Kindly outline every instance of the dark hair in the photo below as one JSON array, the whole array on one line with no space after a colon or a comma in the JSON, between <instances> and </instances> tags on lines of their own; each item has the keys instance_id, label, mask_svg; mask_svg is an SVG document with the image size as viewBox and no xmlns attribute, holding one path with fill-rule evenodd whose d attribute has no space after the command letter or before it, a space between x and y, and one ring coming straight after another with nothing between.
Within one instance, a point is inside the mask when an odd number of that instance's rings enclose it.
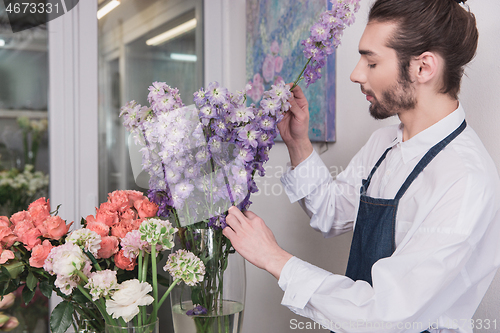
<instances>
[{"instance_id":1,"label":"dark hair","mask_svg":"<svg viewBox=\"0 0 500 333\"><path fill-rule=\"evenodd\" d=\"M474 14L462 7L457 0L377 0L372 7L369 14L369 22L394 22L398 24L393 36L389 39L388 46L392 48L397 52L401 74L404 80L410 80L408 71L411 59L418 56L427 51L438 53L444 59L445 67L441 92L457 99L460 88L460 82L464 72L464 66L472 60L476 52L478 41L478 33Z\"/></svg>"}]
</instances>

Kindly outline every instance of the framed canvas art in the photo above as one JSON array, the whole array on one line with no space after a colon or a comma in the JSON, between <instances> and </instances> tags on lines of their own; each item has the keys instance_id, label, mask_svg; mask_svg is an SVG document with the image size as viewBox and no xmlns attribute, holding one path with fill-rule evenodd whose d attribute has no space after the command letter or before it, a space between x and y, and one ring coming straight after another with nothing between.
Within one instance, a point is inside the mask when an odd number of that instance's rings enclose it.
<instances>
[{"instance_id":1,"label":"framed canvas art","mask_svg":"<svg viewBox=\"0 0 500 333\"><path fill-rule=\"evenodd\" d=\"M317 0L313 1L303 0L246 0L247 30L246 71L248 81L253 87L248 96L249 103L259 103L265 90L269 89L277 80L283 80L287 83L293 82L303 69L307 61L303 53L301 42L310 35L310 28L318 19L321 13L327 9L331 9L331 3L326 0ZM310 118L309 137L313 142L335 142L335 53L327 58L327 63L322 72L322 78L307 88L303 80L299 85L303 89L309 103Z\"/></svg>"}]
</instances>

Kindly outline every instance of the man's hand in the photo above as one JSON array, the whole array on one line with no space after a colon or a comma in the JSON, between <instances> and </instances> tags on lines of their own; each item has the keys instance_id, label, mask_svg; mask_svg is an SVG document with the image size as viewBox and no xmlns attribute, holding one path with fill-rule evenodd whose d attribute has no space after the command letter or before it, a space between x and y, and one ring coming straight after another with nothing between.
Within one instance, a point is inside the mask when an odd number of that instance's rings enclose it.
<instances>
[{"instance_id":1,"label":"man's hand","mask_svg":"<svg viewBox=\"0 0 500 333\"><path fill-rule=\"evenodd\" d=\"M230 207L226 220L228 226L223 230L223 234L229 238L236 251L251 263L259 268L267 270L270 273L277 279L279 279L282 268L292 256L288 253L279 247L271 230L265 224L263 220L251 211L247 211L243 214L237 207Z\"/></svg>"},{"instance_id":2,"label":"man's hand","mask_svg":"<svg viewBox=\"0 0 500 333\"><path fill-rule=\"evenodd\" d=\"M289 151L292 166L294 167L307 158L312 153L313 148L308 136L309 120L308 102L303 92L299 86L296 86L292 92L292 96L289 102L291 105L290 111L287 112L284 117L278 125L278 128L283 139Z\"/></svg>"}]
</instances>

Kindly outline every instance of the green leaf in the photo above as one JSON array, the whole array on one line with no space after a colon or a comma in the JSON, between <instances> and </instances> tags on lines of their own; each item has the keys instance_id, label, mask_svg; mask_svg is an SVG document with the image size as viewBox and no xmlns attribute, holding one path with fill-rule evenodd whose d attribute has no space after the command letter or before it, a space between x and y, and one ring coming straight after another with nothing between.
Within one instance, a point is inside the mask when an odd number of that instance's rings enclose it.
<instances>
[{"instance_id":1,"label":"green leaf","mask_svg":"<svg viewBox=\"0 0 500 333\"><path fill-rule=\"evenodd\" d=\"M67 301L63 301L56 306L52 312L50 319L50 327L52 333L65 333L72 323L73 319L72 316L74 311L74 307L71 303Z\"/></svg>"},{"instance_id":2,"label":"green leaf","mask_svg":"<svg viewBox=\"0 0 500 333\"><path fill-rule=\"evenodd\" d=\"M50 298L52 294L52 287L49 282L50 281L46 280L39 283L39 288L41 292L45 297Z\"/></svg>"},{"instance_id":3,"label":"green leaf","mask_svg":"<svg viewBox=\"0 0 500 333\"><path fill-rule=\"evenodd\" d=\"M36 278L32 272L29 272L29 273L26 280L26 284L28 288L32 291L35 289L38 283L38 279Z\"/></svg>"},{"instance_id":4,"label":"green leaf","mask_svg":"<svg viewBox=\"0 0 500 333\"><path fill-rule=\"evenodd\" d=\"M29 305L28 304L32 299L35 293L35 290L31 290L28 288L24 287L22 293L22 297L24 301L25 305Z\"/></svg>"},{"instance_id":5,"label":"green leaf","mask_svg":"<svg viewBox=\"0 0 500 333\"><path fill-rule=\"evenodd\" d=\"M191 290L191 297L193 304L202 304L201 295L201 288L199 287L192 287Z\"/></svg>"},{"instance_id":6,"label":"green leaf","mask_svg":"<svg viewBox=\"0 0 500 333\"><path fill-rule=\"evenodd\" d=\"M5 268L10 276L11 278L15 279L20 274L24 271L24 265L23 263L14 261L12 263L5 265L2 266L2 272L5 272L4 269Z\"/></svg>"}]
</instances>

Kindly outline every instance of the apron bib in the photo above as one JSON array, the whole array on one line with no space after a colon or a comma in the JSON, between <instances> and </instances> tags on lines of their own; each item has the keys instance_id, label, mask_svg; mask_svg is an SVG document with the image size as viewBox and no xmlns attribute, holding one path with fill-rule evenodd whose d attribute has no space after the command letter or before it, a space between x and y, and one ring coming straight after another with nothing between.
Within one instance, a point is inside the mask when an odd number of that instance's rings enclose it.
<instances>
[{"instance_id":1,"label":"apron bib","mask_svg":"<svg viewBox=\"0 0 500 333\"><path fill-rule=\"evenodd\" d=\"M397 193L394 199L387 199L373 198L366 195L369 186L373 175L385 158L391 147L386 150L374 166L366 180L362 180L362 186L360 190L360 203L352 240L346 275L355 281L360 280L364 280L372 285L371 268L380 259L390 257L396 249L395 242L395 229L397 209L401 198L412 183L437 154L441 151L466 128L465 119L462 124L453 132L444 139L431 148L417 164L403 184Z\"/></svg>"}]
</instances>

